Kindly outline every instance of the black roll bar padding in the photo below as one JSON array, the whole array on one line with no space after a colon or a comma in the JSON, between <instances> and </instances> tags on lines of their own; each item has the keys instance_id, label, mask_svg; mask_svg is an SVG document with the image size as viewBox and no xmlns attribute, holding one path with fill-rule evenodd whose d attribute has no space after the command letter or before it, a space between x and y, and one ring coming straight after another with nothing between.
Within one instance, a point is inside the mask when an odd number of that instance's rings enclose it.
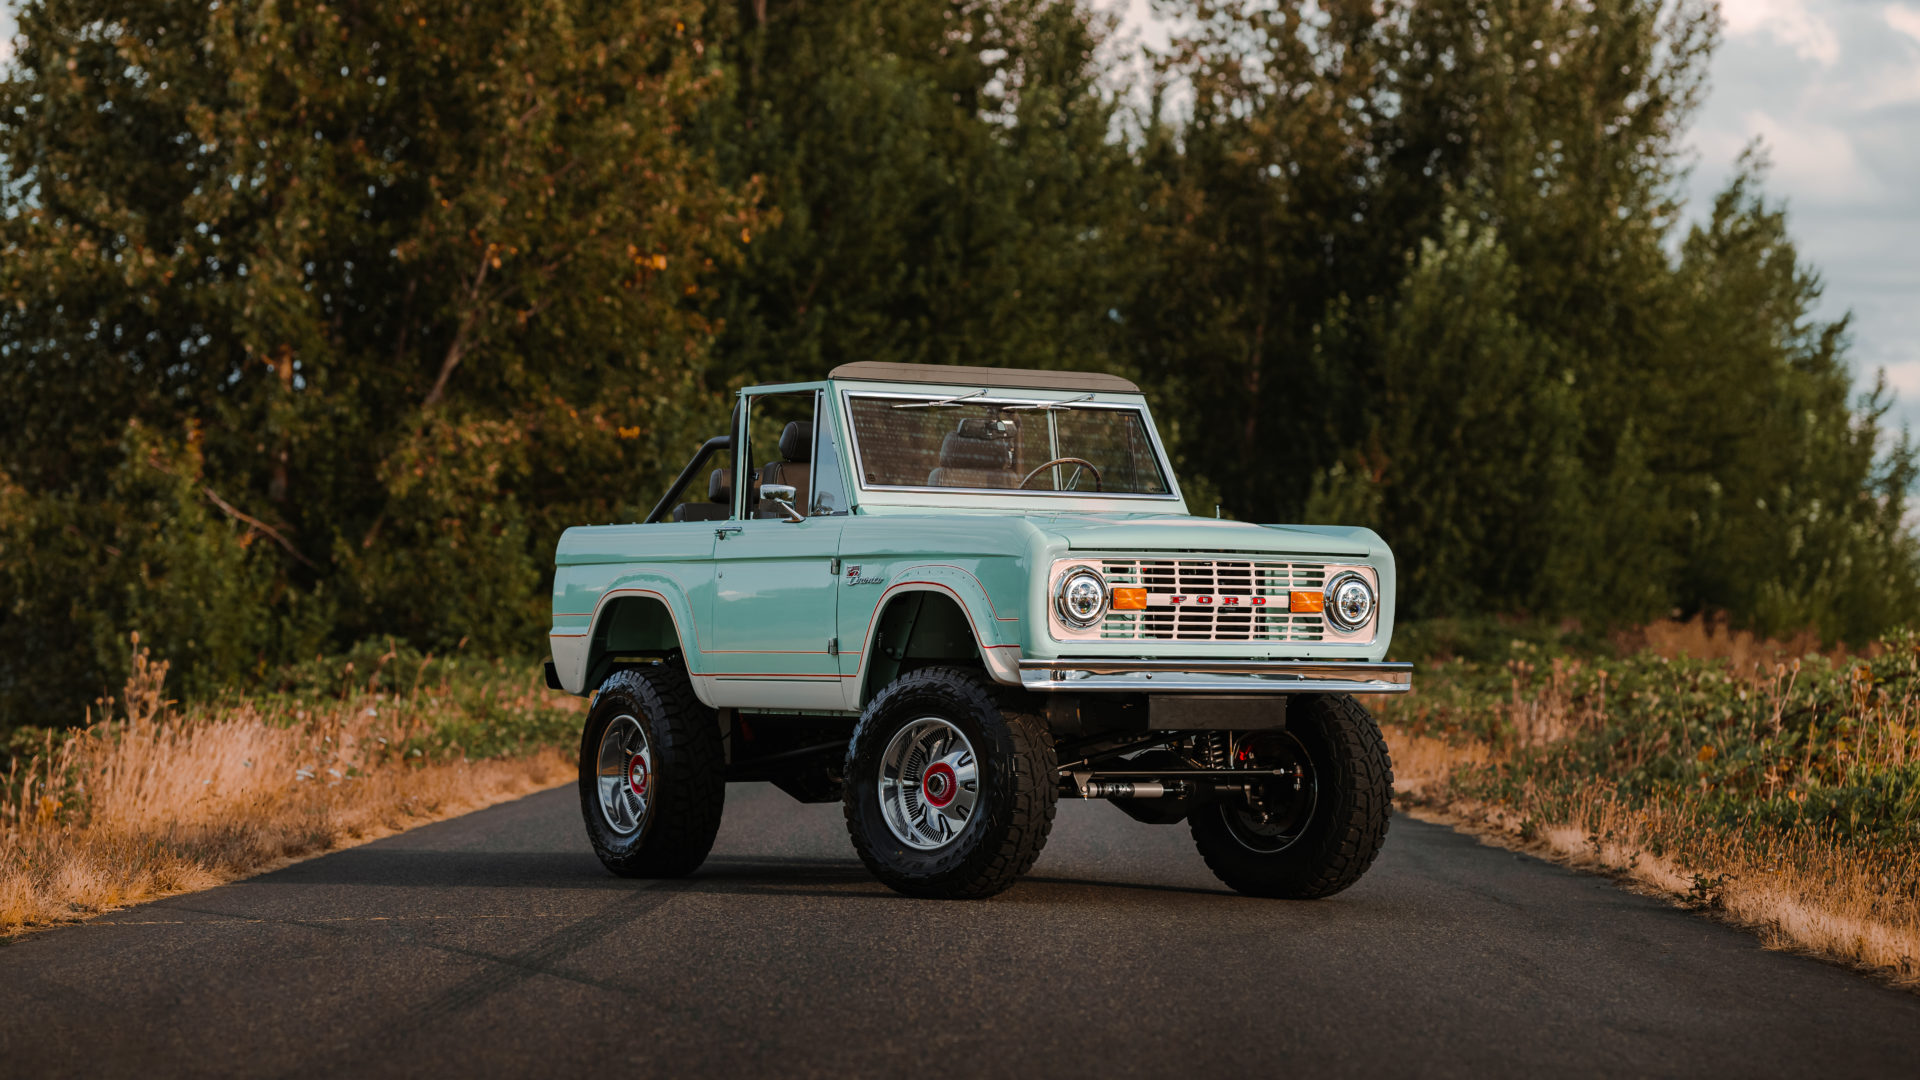
<instances>
[{"instance_id":1,"label":"black roll bar padding","mask_svg":"<svg viewBox=\"0 0 1920 1080\"><path fill-rule=\"evenodd\" d=\"M707 440L673 482L663 497L642 523L657 523L670 510L691 480L714 453L731 449L733 440L731 435L721 435Z\"/></svg>"}]
</instances>

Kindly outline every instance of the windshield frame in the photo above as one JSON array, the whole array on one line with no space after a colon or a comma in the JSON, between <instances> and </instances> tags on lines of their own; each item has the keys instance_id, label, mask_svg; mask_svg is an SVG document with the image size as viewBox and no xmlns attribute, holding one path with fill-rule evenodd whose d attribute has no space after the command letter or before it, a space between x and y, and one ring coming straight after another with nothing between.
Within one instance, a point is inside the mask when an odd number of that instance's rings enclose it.
<instances>
[{"instance_id":1,"label":"windshield frame","mask_svg":"<svg viewBox=\"0 0 1920 1080\"><path fill-rule=\"evenodd\" d=\"M1112 504L1143 503L1185 505L1178 482L1147 404L1141 396L1067 391L1002 390L996 387L928 385L906 390L895 388L898 384L868 387L836 386L851 476L863 496L916 496L909 501L931 505L1006 506L1001 500L1048 500L1048 509L1141 509ZM1167 490L1162 494L948 486L879 484L867 482L862 439L853 421L852 399L893 399L903 401L937 401L964 396L966 405L1054 406L1076 410L1128 411L1136 414L1146 433L1153 459ZM1062 501L1081 504L1077 506L1061 505ZM918 497L935 496L933 501Z\"/></svg>"}]
</instances>

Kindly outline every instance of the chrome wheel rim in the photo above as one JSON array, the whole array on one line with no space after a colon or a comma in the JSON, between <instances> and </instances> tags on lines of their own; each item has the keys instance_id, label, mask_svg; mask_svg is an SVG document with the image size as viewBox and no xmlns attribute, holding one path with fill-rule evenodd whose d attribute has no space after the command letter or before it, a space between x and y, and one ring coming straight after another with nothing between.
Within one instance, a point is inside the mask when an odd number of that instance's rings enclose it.
<instances>
[{"instance_id":1,"label":"chrome wheel rim","mask_svg":"<svg viewBox=\"0 0 1920 1080\"><path fill-rule=\"evenodd\" d=\"M882 757L877 785L882 814L892 835L901 842L920 851L937 850L955 842L971 818L978 796L979 783L978 764L969 740L952 724L937 717L924 717L904 725L891 739Z\"/></svg>"},{"instance_id":2,"label":"chrome wheel rim","mask_svg":"<svg viewBox=\"0 0 1920 1080\"><path fill-rule=\"evenodd\" d=\"M1299 842L1312 820L1317 804L1317 778L1312 761L1301 744L1289 731L1256 737L1235 748L1235 767L1283 770L1282 774L1258 784L1255 805L1245 809L1223 805L1220 810L1228 832L1246 849L1266 855L1283 851Z\"/></svg>"},{"instance_id":3,"label":"chrome wheel rim","mask_svg":"<svg viewBox=\"0 0 1920 1080\"><path fill-rule=\"evenodd\" d=\"M603 820L612 831L623 836L634 834L644 827L650 816L654 779L651 749L643 723L630 714L621 714L609 723L600 742L597 760L596 781Z\"/></svg>"}]
</instances>

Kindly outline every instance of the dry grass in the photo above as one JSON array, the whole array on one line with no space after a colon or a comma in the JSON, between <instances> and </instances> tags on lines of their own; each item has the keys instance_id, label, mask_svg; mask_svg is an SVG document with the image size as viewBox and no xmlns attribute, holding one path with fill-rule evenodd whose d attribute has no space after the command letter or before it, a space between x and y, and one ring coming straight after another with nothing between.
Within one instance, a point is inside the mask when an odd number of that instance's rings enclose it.
<instances>
[{"instance_id":1,"label":"dry grass","mask_svg":"<svg viewBox=\"0 0 1920 1080\"><path fill-rule=\"evenodd\" d=\"M16 760L0 801L0 935L80 919L117 907L223 883L282 863L468 811L572 779L576 764L560 750L535 745L496 759L468 760L462 752L434 749L435 726L468 721L472 696L432 687L397 694L377 689L377 679L344 694L229 702L180 708L164 698L165 663L150 662L141 652L122 702L103 720L21 763ZM493 704L529 710L573 712L579 704L525 684L487 687Z\"/></svg>"},{"instance_id":2,"label":"dry grass","mask_svg":"<svg viewBox=\"0 0 1920 1080\"><path fill-rule=\"evenodd\" d=\"M1868 969L1902 985L1920 989L1920 821L1914 813L1914 764L1920 753L1920 655L1913 637L1901 637L1857 655L1784 661L1787 645L1700 635L1698 625L1677 624L1643 631L1644 652L1619 660L1515 656L1499 667L1450 661L1422 673L1423 690L1382 710L1404 806L1519 848L1606 872L1756 931L1771 946L1798 949ZM1716 659L1704 663L1686 659L1688 645Z\"/></svg>"},{"instance_id":3,"label":"dry grass","mask_svg":"<svg viewBox=\"0 0 1920 1080\"><path fill-rule=\"evenodd\" d=\"M1795 950L1856 966L1910 989L1920 989L1920 909L1888 897L1889 868L1879 859L1814 839L1754 844L1735 838L1709 848L1694 848L1683 858L1651 855L1659 835L1692 825L1670 811L1630 809L1598 797L1576 823L1540 824L1506 807L1470 799L1413 799L1408 809L1417 817L1466 829L1504 846L1547 856L1567 865L1617 875L1649 892L1718 916L1758 934L1767 946Z\"/></svg>"},{"instance_id":4,"label":"dry grass","mask_svg":"<svg viewBox=\"0 0 1920 1080\"><path fill-rule=\"evenodd\" d=\"M1776 664L1818 654L1837 664L1855 656L1870 657L1881 655L1885 646L1874 642L1861 651L1849 650L1845 646L1823 647L1818 635L1809 630L1782 640L1759 637L1748 631L1731 628L1723 617L1711 619L1698 614L1687 621L1663 620L1613 635L1613 644L1624 654L1646 652L1669 659L1725 660L1738 670L1750 670L1758 666Z\"/></svg>"}]
</instances>

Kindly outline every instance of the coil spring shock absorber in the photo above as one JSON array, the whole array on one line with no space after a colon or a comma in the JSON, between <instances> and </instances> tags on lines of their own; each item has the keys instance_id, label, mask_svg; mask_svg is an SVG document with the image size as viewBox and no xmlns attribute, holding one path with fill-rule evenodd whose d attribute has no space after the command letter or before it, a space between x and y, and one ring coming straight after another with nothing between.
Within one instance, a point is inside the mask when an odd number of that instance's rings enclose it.
<instances>
[{"instance_id":1,"label":"coil spring shock absorber","mask_svg":"<svg viewBox=\"0 0 1920 1080\"><path fill-rule=\"evenodd\" d=\"M1231 767L1230 740L1226 733L1218 732L1212 732L1202 735L1197 748L1207 768L1224 770Z\"/></svg>"}]
</instances>

